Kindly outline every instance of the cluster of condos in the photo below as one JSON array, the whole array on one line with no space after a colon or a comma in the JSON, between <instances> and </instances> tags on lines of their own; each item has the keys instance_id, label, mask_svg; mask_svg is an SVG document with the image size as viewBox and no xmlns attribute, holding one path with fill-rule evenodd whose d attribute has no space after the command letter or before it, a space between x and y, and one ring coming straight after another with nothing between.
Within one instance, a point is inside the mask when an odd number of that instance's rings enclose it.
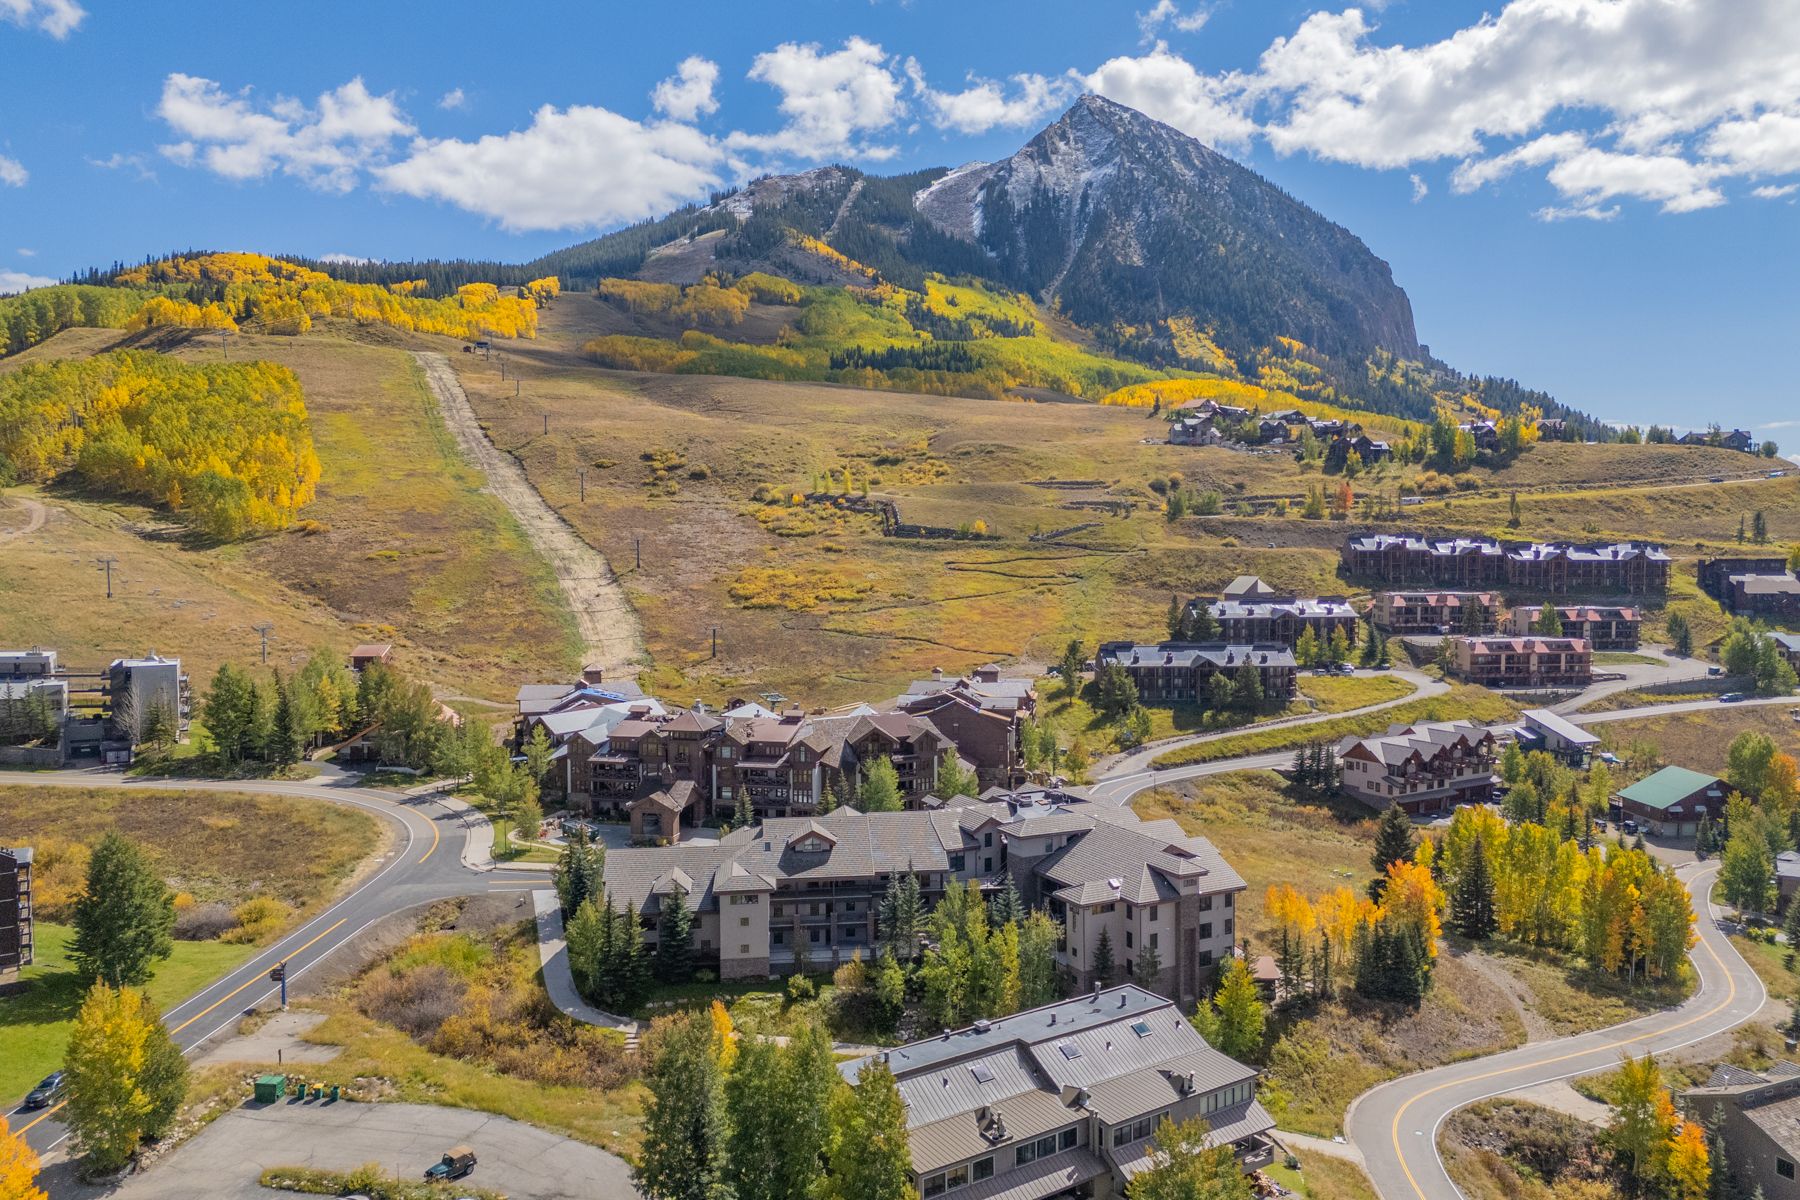
<instances>
[{"instance_id":1,"label":"cluster of condos","mask_svg":"<svg viewBox=\"0 0 1800 1200\"><path fill-rule=\"evenodd\" d=\"M1756 558L1726 558L1703 560L1698 564L1698 581L1702 590L1717 600L1727 612L1757 618L1800 622L1800 580L1782 557Z\"/></svg>"},{"instance_id":2,"label":"cluster of condos","mask_svg":"<svg viewBox=\"0 0 1800 1200\"><path fill-rule=\"evenodd\" d=\"M117 659L100 669L72 669L60 663L56 650L0 651L0 762L52 767L81 759L114 763L128 761L139 734L158 713L175 739L185 737L189 713L189 683L178 659L160 657L153 652L142 657Z\"/></svg>"}]
</instances>

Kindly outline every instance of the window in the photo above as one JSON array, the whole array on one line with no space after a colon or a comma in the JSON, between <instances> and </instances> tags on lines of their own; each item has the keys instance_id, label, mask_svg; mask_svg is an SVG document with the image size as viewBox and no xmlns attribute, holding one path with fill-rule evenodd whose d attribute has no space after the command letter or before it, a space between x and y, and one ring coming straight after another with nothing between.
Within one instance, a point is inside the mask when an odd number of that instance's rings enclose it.
<instances>
[{"instance_id":1,"label":"window","mask_svg":"<svg viewBox=\"0 0 1800 1200\"><path fill-rule=\"evenodd\" d=\"M749 952L749 944L740 944L739 955L747 955Z\"/></svg>"},{"instance_id":2,"label":"window","mask_svg":"<svg viewBox=\"0 0 1800 1200\"><path fill-rule=\"evenodd\" d=\"M972 1173L972 1178L976 1183L991 1178L994 1172L994 1160L992 1156L973 1162Z\"/></svg>"},{"instance_id":3,"label":"window","mask_svg":"<svg viewBox=\"0 0 1800 1200\"><path fill-rule=\"evenodd\" d=\"M949 866L952 871L960 872L965 869L965 856L961 854L949 855Z\"/></svg>"},{"instance_id":4,"label":"window","mask_svg":"<svg viewBox=\"0 0 1800 1200\"><path fill-rule=\"evenodd\" d=\"M1018 1146L1016 1152L1016 1164L1022 1166L1056 1153L1057 1135L1051 1134L1042 1137L1031 1143L1025 1143Z\"/></svg>"},{"instance_id":5,"label":"window","mask_svg":"<svg viewBox=\"0 0 1800 1200\"><path fill-rule=\"evenodd\" d=\"M859 927L846 925L841 928L841 937L847 940L856 938L861 931Z\"/></svg>"},{"instance_id":6,"label":"window","mask_svg":"<svg viewBox=\"0 0 1800 1200\"><path fill-rule=\"evenodd\" d=\"M969 1168L965 1165L952 1168L947 1171L945 1177L947 1187L952 1189L966 1186L969 1181Z\"/></svg>"},{"instance_id":7,"label":"window","mask_svg":"<svg viewBox=\"0 0 1800 1200\"><path fill-rule=\"evenodd\" d=\"M809 929L809 941L816 944L821 942L824 931L818 928Z\"/></svg>"},{"instance_id":8,"label":"window","mask_svg":"<svg viewBox=\"0 0 1800 1200\"><path fill-rule=\"evenodd\" d=\"M1775 1164L1777 1175L1785 1179L1795 1179L1796 1173L1795 1162L1777 1156Z\"/></svg>"},{"instance_id":9,"label":"window","mask_svg":"<svg viewBox=\"0 0 1800 1200\"><path fill-rule=\"evenodd\" d=\"M1224 907L1229 909L1234 907L1234 893L1227 893L1224 897Z\"/></svg>"},{"instance_id":10,"label":"window","mask_svg":"<svg viewBox=\"0 0 1800 1200\"><path fill-rule=\"evenodd\" d=\"M940 1195L945 1191L945 1175L940 1173L929 1177L923 1181L923 1195L928 1198Z\"/></svg>"},{"instance_id":11,"label":"window","mask_svg":"<svg viewBox=\"0 0 1800 1200\"><path fill-rule=\"evenodd\" d=\"M1152 1032L1151 1027L1147 1021L1140 1020L1134 1023L1130 1026L1131 1030L1140 1038L1148 1036Z\"/></svg>"},{"instance_id":12,"label":"window","mask_svg":"<svg viewBox=\"0 0 1800 1200\"><path fill-rule=\"evenodd\" d=\"M1204 895L1199 898L1198 911L1211 911L1213 904L1213 897L1209 895Z\"/></svg>"},{"instance_id":13,"label":"window","mask_svg":"<svg viewBox=\"0 0 1800 1200\"><path fill-rule=\"evenodd\" d=\"M774 930L771 935L771 941L773 945L779 946L785 944L785 931L781 930Z\"/></svg>"},{"instance_id":14,"label":"window","mask_svg":"<svg viewBox=\"0 0 1800 1200\"><path fill-rule=\"evenodd\" d=\"M993 833L991 830L984 833L983 846L990 848L993 846Z\"/></svg>"},{"instance_id":15,"label":"window","mask_svg":"<svg viewBox=\"0 0 1800 1200\"><path fill-rule=\"evenodd\" d=\"M1128 929L1125 932L1125 945L1128 949L1134 947L1134 936L1132 930Z\"/></svg>"},{"instance_id":16,"label":"window","mask_svg":"<svg viewBox=\"0 0 1800 1200\"><path fill-rule=\"evenodd\" d=\"M750 922L748 917L740 917L740 927L749 927Z\"/></svg>"},{"instance_id":17,"label":"window","mask_svg":"<svg viewBox=\"0 0 1800 1200\"><path fill-rule=\"evenodd\" d=\"M1160 918L1160 906L1154 906L1150 908L1150 916L1149 918L1152 923L1158 922ZM1152 944L1154 945L1154 940Z\"/></svg>"},{"instance_id":18,"label":"window","mask_svg":"<svg viewBox=\"0 0 1800 1200\"><path fill-rule=\"evenodd\" d=\"M1058 1150L1064 1150L1072 1148L1077 1144L1078 1136L1078 1127L1070 1127L1061 1131L1058 1135Z\"/></svg>"},{"instance_id":19,"label":"window","mask_svg":"<svg viewBox=\"0 0 1800 1200\"><path fill-rule=\"evenodd\" d=\"M1080 1047L1071 1040L1058 1043L1058 1049L1064 1058L1071 1061L1080 1058L1082 1054Z\"/></svg>"},{"instance_id":20,"label":"window","mask_svg":"<svg viewBox=\"0 0 1800 1200\"><path fill-rule=\"evenodd\" d=\"M1204 966L1210 966L1213 962L1213 952L1210 950L1201 950L1199 953L1199 965Z\"/></svg>"},{"instance_id":21,"label":"window","mask_svg":"<svg viewBox=\"0 0 1800 1200\"><path fill-rule=\"evenodd\" d=\"M987 1063L977 1063L970 1068L972 1076L979 1083L986 1084L994 1082L995 1075Z\"/></svg>"},{"instance_id":22,"label":"window","mask_svg":"<svg viewBox=\"0 0 1800 1200\"><path fill-rule=\"evenodd\" d=\"M1211 922L1202 922L1198 928L1198 936L1202 939L1210 939L1213 935L1213 927Z\"/></svg>"},{"instance_id":23,"label":"window","mask_svg":"<svg viewBox=\"0 0 1800 1200\"><path fill-rule=\"evenodd\" d=\"M1159 948L1159 935L1153 931L1149 936L1149 948L1154 949Z\"/></svg>"},{"instance_id":24,"label":"window","mask_svg":"<svg viewBox=\"0 0 1800 1200\"><path fill-rule=\"evenodd\" d=\"M983 861L983 871L990 874L993 870L993 860L991 856L984 856Z\"/></svg>"}]
</instances>

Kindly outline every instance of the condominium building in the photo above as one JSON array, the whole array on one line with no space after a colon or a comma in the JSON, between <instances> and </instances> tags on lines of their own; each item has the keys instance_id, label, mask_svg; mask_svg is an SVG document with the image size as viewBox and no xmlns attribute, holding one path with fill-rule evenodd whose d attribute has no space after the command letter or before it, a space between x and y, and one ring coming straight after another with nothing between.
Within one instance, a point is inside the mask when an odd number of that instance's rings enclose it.
<instances>
[{"instance_id":1,"label":"condominium building","mask_svg":"<svg viewBox=\"0 0 1800 1200\"><path fill-rule=\"evenodd\" d=\"M1265 697L1284 700L1295 695L1298 668L1291 648L1281 644L1175 643L1141 644L1123 641L1102 644L1096 656L1096 664L1116 663L1124 668L1136 685L1140 701L1149 704L1204 703L1212 677L1221 674L1234 681L1243 670L1256 671Z\"/></svg>"},{"instance_id":2,"label":"condominium building","mask_svg":"<svg viewBox=\"0 0 1800 1200\"><path fill-rule=\"evenodd\" d=\"M1456 588L1505 587L1552 594L1589 592L1662 593L1667 587L1670 558L1662 546L1633 542L1591 545L1559 543L1505 543L1483 538L1371 533L1348 535L1341 552L1343 570L1348 576L1388 584L1422 584Z\"/></svg>"},{"instance_id":3,"label":"condominium building","mask_svg":"<svg viewBox=\"0 0 1800 1200\"><path fill-rule=\"evenodd\" d=\"M1639 648L1642 616L1640 608L1629 606L1577 605L1557 605L1556 609L1564 636L1585 641L1595 651L1630 651ZM1529 636L1542 618L1543 605L1521 605L1511 610L1504 623L1504 632L1519 636Z\"/></svg>"},{"instance_id":4,"label":"condominium building","mask_svg":"<svg viewBox=\"0 0 1800 1200\"><path fill-rule=\"evenodd\" d=\"M1273 1119L1254 1097L1257 1072L1209 1047L1170 1000L1127 984L975 1025L877 1054L893 1074L906 1109L912 1183L923 1200L1109 1200L1126 1195L1133 1178L1157 1161L1154 1135L1164 1120L1205 1119L1209 1145L1230 1145L1244 1171L1265 1167L1274 1159ZM869 1059L841 1063L842 1078L854 1085Z\"/></svg>"},{"instance_id":5,"label":"condominium building","mask_svg":"<svg viewBox=\"0 0 1800 1200\"><path fill-rule=\"evenodd\" d=\"M1384 591L1376 595L1372 612L1375 625L1387 633L1399 636L1418 634L1464 633L1486 634L1495 632L1501 605L1499 593L1491 591Z\"/></svg>"},{"instance_id":6,"label":"condominium building","mask_svg":"<svg viewBox=\"0 0 1800 1200\"><path fill-rule=\"evenodd\" d=\"M20 970L33 962L32 868L33 852L29 847L17 848L0 848L0 989L18 982Z\"/></svg>"},{"instance_id":7,"label":"condominium building","mask_svg":"<svg viewBox=\"0 0 1800 1200\"><path fill-rule=\"evenodd\" d=\"M189 712L189 682L178 660L151 653L142 657L116 659L103 669L72 669L61 663L55 650L36 649L24 651L0 651L0 743L43 740L44 726L57 731L38 752L50 757L49 765L83 758L121 764L129 761L133 749L152 720L172 740L186 740Z\"/></svg>"},{"instance_id":8,"label":"condominium building","mask_svg":"<svg viewBox=\"0 0 1800 1200\"><path fill-rule=\"evenodd\" d=\"M1142 950L1153 949L1161 968L1156 988L1172 997L1195 998L1235 942L1236 897L1246 885L1206 838L1187 835L1172 820L1142 821L1128 808L1088 803L1078 791L1021 791L931 810L865 814L847 807L814 817L769 818L724 836L717 844L615 849L605 857L605 888L612 900L639 908L651 943L664 898L679 890L694 914L694 946L701 959L717 961L721 978L756 977L793 971L798 960L820 970L834 967L859 952L868 959L880 944L878 904L895 875L915 875L927 906L935 905L948 884L978 880L985 891L999 889L1009 875L1027 906L1042 907L1064 928L1057 957L1081 987L1093 981L1102 940L1110 944L1116 970L1132 971Z\"/></svg>"},{"instance_id":9,"label":"condominium building","mask_svg":"<svg viewBox=\"0 0 1800 1200\"><path fill-rule=\"evenodd\" d=\"M1345 738L1338 747L1343 792L1378 810L1396 805L1411 815L1445 812L1460 804L1487 802L1494 784L1495 737L1489 730L1469 720L1396 726L1381 736Z\"/></svg>"},{"instance_id":10,"label":"condominium building","mask_svg":"<svg viewBox=\"0 0 1800 1200\"><path fill-rule=\"evenodd\" d=\"M1749 616L1785 620L1800 620L1800 579L1789 569L1785 558L1769 557L1765 558L1728 558L1701 560L1697 570L1699 584L1703 591L1717 599L1727 612Z\"/></svg>"},{"instance_id":11,"label":"condominium building","mask_svg":"<svg viewBox=\"0 0 1800 1200\"><path fill-rule=\"evenodd\" d=\"M1197 598L1187 604L1190 613L1205 605L1216 623L1220 640L1232 644L1263 644L1296 645L1303 630L1310 629L1322 645L1338 630L1353 642L1356 636L1357 613L1343 596L1300 597L1278 593L1256 576L1242 576L1232 582L1219 599Z\"/></svg>"},{"instance_id":12,"label":"condominium building","mask_svg":"<svg viewBox=\"0 0 1800 1200\"><path fill-rule=\"evenodd\" d=\"M1677 1101L1685 1117L1715 1131L1724 1149L1714 1167L1730 1176L1722 1181L1729 1195L1762 1195L1769 1200L1792 1200L1800 1190L1800 1064L1778 1060L1766 1069L1755 1072L1729 1064L1718 1064L1704 1085L1682 1091Z\"/></svg>"},{"instance_id":13,"label":"condominium building","mask_svg":"<svg viewBox=\"0 0 1800 1200\"><path fill-rule=\"evenodd\" d=\"M1592 650L1587 642L1578 638L1522 636L1452 637L1452 673L1463 679L1486 687L1544 687L1585 686L1592 681Z\"/></svg>"}]
</instances>

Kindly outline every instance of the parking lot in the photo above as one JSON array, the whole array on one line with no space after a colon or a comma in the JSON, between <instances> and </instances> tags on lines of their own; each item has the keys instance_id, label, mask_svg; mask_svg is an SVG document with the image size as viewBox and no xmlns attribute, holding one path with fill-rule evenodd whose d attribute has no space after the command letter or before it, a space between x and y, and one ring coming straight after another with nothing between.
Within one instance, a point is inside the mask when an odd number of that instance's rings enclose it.
<instances>
[{"instance_id":1,"label":"parking lot","mask_svg":"<svg viewBox=\"0 0 1800 1200\"><path fill-rule=\"evenodd\" d=\"M281 1103L265 1106L247 1104L219 1118L176 1153L107 1194L122 1200L183 1200L198 1196L228 1200L266 1200L276 1194L258 1186L261 1171L274 1166L302 1166L345 1171L373 1161L398 1177L417 1178L452 1145L465 1142L478 1153L478 1168L465 1180L469 1185L504 1192L515 1200L571 1200L596 1197L636 1197L625 1162L601 1150L509 1119L462 1109L400 1104Z\"/></svg>"}]
</instances>

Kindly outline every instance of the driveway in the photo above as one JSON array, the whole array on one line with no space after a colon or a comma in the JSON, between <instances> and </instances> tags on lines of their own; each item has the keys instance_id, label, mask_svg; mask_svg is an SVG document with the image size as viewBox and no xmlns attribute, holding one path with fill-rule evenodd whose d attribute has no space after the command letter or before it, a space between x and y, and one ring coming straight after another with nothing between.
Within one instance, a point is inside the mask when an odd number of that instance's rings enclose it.
<instances>
[{"instance_id":1,"label":"driveway","mask_svg":"<svg viewBox=\"0 0 1800 1200\"><path fill-rule=\"evenodd\" d=\"M450 1146L465 1142L475 1150L480 1164L466 1182L523 1200L588 1200L592 1197L636 1197L625 1162L599 1149L502 1117L463 1109L401 1104L281 1103L270 1106L245 1105L224 1115L170 1157L112 1191L59 1189L57 1195L108 1195L119 1200L186 1200L197 1195L222 1200L266 1200L274 1194L259 1186L261 1171L272 1166L303 1166L347 1171L372 1161L399 1178L416 1178Z\"/></svg>"}]
</instances>

